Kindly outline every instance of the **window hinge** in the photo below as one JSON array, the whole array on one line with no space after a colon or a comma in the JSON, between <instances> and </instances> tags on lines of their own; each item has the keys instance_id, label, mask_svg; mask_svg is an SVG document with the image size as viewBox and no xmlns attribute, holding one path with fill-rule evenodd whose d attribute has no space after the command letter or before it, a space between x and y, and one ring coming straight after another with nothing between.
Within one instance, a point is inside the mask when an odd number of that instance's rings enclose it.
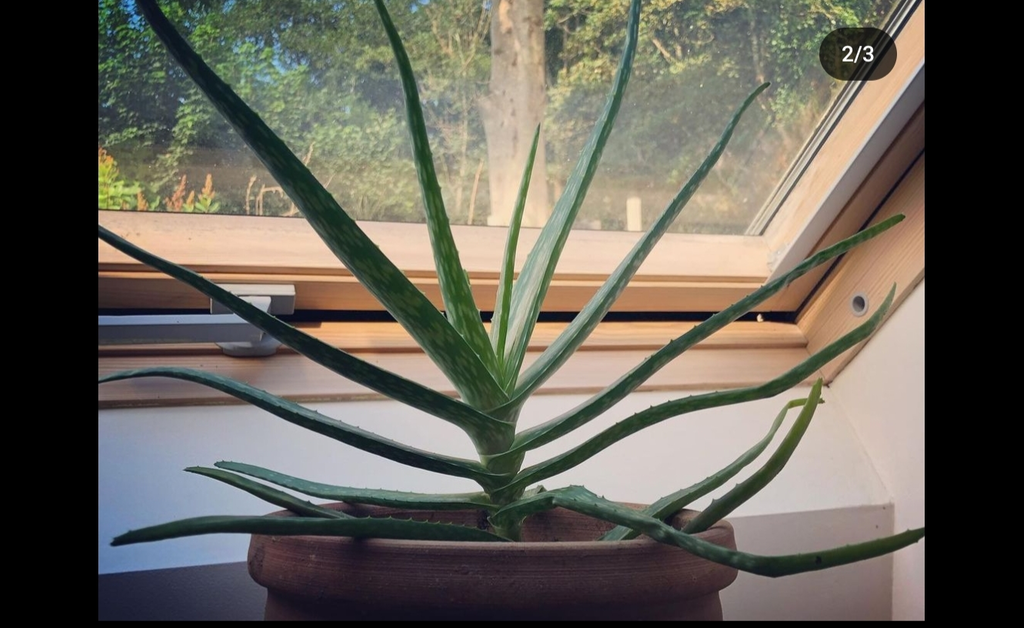
<instances>
[{"instance_id":1,"label":"window hinge","mask_svg":"<svg viewBox=\"0 0 1024 628\"><path fill-rule=\"evenodd\" d=\"M211 300L210 315L157 315L99 316L99 345L190 343L215 342L228 356L253 357L272 355L280 344L276 339L250 324L220 304ZM276 315L294 314L295 294L294 285L262 284L221 284L222 287L264 311Z\"/></svg>"}]
</instances>

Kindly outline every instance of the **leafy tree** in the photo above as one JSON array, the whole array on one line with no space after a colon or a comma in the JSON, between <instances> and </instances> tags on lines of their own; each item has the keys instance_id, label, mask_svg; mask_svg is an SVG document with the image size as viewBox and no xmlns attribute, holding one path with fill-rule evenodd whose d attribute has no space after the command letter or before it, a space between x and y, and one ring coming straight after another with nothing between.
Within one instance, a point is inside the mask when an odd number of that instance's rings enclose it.
<instances>
[{"instance_id":1,"label":"leafy tree","mask_svg":"<svg viewBox=\"0 0 1024 628\"><path fill-rule=\"evenodd\" d=\"M622 229L627 198L639 197L648 216L659 211L695 168L737 104L762 80L774 83L745 118L728 151L680 219L676 230L742 233L781 178L841 86L818 67L817 48L826 33L843 26L881 26L895 0L649 0L645 3L638 54L626 100L579 220ZM536 221L542 220L565 180L607 91L621 46L627 0L546 0L540 14L540 0L389 0L388 8L405 41L417 77L430 140L448 212L454 222L477 222L509 212L509 185L516 187L536 121L520 112L544 115L544 144L535 169ZM205 59L253 106L350 212L360 219L420 221L423 212L414 174L397 69L371 0L274 0L189 0L166 3L166 12ZM141 182L148 198L171 198L183 176L198 183L212 173L218 185L213 211L287 216L297 211L264 169L179 70L136 14L133 0L99 0L99 144L118 156L125 180ZM542 73L516 78L508 63L528 64L501 52L512 42L547 49ZM521 97L501 104L500 93ZM514 5L527 12L514 21ZM547 92L530 91L540 81ZM516 117L501 109L512 104Z\"/></svg>"},{"instance_id":2,"label":"leafy tree","mask_svg":"<svg viewBox=\"0 0 1024 628\"><path fill-rule=\"evenodd\" d=\"M634 76L599 174L581 216L600 220L607 226L620 226L626 196L641 196L646 212L657 213L692 173L738 103L757 85L770 80L773 87L757 100L758 110L749 111L723 158L678 221L676 230L742 233L785 172L841 87L819 67L817 50L823 37L836 28L867 25L880 26L894 2L887 0L651 0L645 4ZM546 14L549 47L558 52L548 62L553 77L547 126L557 168L566 169L603 97L603 89L614 71L614 54L622 46L621 16L629 2L625 0L551 0ZM565 171L553 175L564 180Z\"/></svg>"}]
</instances>

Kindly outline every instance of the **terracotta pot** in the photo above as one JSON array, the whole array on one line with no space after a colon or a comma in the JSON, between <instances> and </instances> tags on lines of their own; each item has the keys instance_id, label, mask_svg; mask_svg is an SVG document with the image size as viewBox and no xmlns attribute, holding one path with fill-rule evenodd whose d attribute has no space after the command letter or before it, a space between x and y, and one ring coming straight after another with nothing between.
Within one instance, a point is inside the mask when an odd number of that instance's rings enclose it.
<instances>
[{"instance_id":1,"label":"terracotta pot","mask_svg":"<svg viewBox=\"0 0 1024 628\"><path fill-rule=\"evenodd\" d=\"M529 518L523 526L523 543L414 541L305 536L252 536L248 558L248 570L255 581L268 589L265 620L323 619L362 620L572 619L611 620L723 619L719 591L735 581L737 570L700 559L678 548L660 544L645 537L616 543L595 541L610 525L567 510L558 509ZM476 525L487 525L483 511L425 512L335 504L353 515L390 516ZM733 527L724 521L699 536L709 541L735 550ZM683 510L672 522L677 527L696 512Z\"/></svg>"}]
</instances>

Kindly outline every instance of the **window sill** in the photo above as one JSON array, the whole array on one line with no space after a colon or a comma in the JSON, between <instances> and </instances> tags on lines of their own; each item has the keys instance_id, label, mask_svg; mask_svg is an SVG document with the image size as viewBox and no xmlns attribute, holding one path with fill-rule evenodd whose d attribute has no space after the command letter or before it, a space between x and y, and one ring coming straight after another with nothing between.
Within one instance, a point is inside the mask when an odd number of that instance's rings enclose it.
<instances>
[{"instance_id":1,"label":"window sill","mask_svg":"<svg viewBox=\"0 0 1024 628\"><path fill-rule=\"evenodd\" d=\"M270 358L242 359L225 356L213 344L170 347L112 347L100 349L99 375L153 365L157 356L161 365L194 367L242 381L295 401L310 402L380 399L384 397L337 375L284 347ZM807 341L795 325L775 323L734 323L662 369L638 389L642 391L720 389L759 384L784 372L808 357ZM693 323L603 323L574 357L542 388L537 394L577 394L598 392L670 340L691 328ZM396 323L328 323L305 329L311 334L403 376L451 395L455 392L447 380ZM148 378L107 383L99 387L99 408L225 404L237 402L227 395L196 384L165 378ZM565 324L539 324L526 364L531 363Z\"/></svg>"},{"instance_id":2,"label":"window sill","mask_svg":"<svg viewBox=\"0 0 1024 628\"><path fill-rule=\"evenodd\" d=\"M296 310L380 311L381 306L333 256L304 219L101 211L98 223L145 249L194 270L219 283L293 283L296 288ZM767 250L761 238L742 236L699 236L667 233L619 299L612 311L718 311L758 287L768 277ZM579 311L641 236L637 233L589 231L572 231L543 308L548 311ZM209 300L201 294L99 242L99 308L208 308ZM441 303L425 224L359 222L360 227L438 307ZM506 227L453 226L453 234L471 281L478 309L492 311L507 231ZM540 230L524 228L519 242L517 268L521 268Z\"/></svg>"}]
</instances>

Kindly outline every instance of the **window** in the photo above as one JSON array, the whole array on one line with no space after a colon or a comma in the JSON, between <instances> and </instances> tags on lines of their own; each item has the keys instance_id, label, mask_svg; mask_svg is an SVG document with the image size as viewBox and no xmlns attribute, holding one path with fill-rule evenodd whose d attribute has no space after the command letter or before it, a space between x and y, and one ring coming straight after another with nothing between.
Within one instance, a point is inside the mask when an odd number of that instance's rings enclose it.
<instances>
[{"instance_id":1,"label":"window","mask_svg":"<svg viewBox=\"0 0 1024 628\"><path fill-rule=\"evenodd\" d=\"M886 4L863 2L848 7L881 18L888 13L899 25L894 31L899 54L896 66L886 79L847 87L831 110L826 109L835 90L826 85L829 96L815 113L805 113L799 138L782 141L790 129L775 130L772 141L764 140L765 122L753 116L747 138L737 137L730 157L737 162L744 153L741 140L756 145L759 131L764 144L788 144L794 153L773 156L777 165L767 184L759 180L757 201L751 188L736 185L743 172L765 170L750 164L720 164L725 179L714 182L693 213L701 219L682 223L681 232L666 235L612 311L622 312L700 313L720 310L814 250L861 228L900 181L912 181L916 167L923 179L923 2L894 8ZM247 157L224 157L220 149L202 151L201 137L191 145L168 141L169 150L154 158L139 147L130 150L132 133L177 138L190 132L215 134L218 122L197 105L178 113L174 128L154 129L154 119L165 112L137 113L132 126L104 134L104 117L129 104L100 102L101 205L130 207L166 205L182 210L173 213L100 211L100 223L145 248L226 283L289 283L296 287L296 309L303 311L374 311L380 308L322 245L303 220L204 212L213 208L253 214L291 214L289 203L273 190L273 182L253 173ZM588 227L572 233L544 308L550 312L573 312L582 306L636 239L628 208L640 205L641 223L660 208L665 191L651 184L637 183L639 174L630 170L629 161L656 162L650 155L637 157L638 137L649 140L653 132L642 114L628 115L626 106L597 178L608 190L592 188L578 224ZM587 129L593 116L573 115L591 110L590 91L603 98L609 80L586 82L586 71L603 78L610 54L596 55L587 51L616 45L599 19L581 23L581 17L551 11L546 17L547 47L564 52L563 67L546 67L550 76L559 73L560 91L551 92L545 131L549 143L548 192L556 194L561 167L575 139L576 126ZM440 160L438 166L454 223L453 229L482 311L491 310L505 230L486 226L491 211L479 159L487 144L476 144L464 161ZM100 244L99 257L99 304L102 311L208 308L206 298ZM238 90L259 100L257 86L273 79L293 80L315 61L312 52L285 54L302 34L321 23L312 14L263 25L274 43L257 54L255 35L230 40L233 55L255 54L253 67L236 69ZM742 322L715 340L719 348L758 352L759 358L734 352L731 363L721 362L722 380L705 375L700 383L718 386L759 378L753 371L739 372L733 365L745 360L775 373L786 361L763 362L768 352L805 351L810 340L798 326L769 322L772 334ZM427 360L413 351L400 332L374 323L320 322L308 324L353 350L379 352L382 360L394 360L399 373L429 373ZM431 257L423 226L414 223L364 222L363 229L439 304ZM633 323L627 340L611 326L598 331L587 348L608 358L635 362L678 332L681 323ZM670 15L654 12L645 41L648 64L662 63L671 69L663 75L638 73L630 86L634 108L642 104L646 94L671 82L672 77L699 71L682 65L682 56L657 34L675 28ZM101 350L101 370L125 368L155 353L178 353L173 359L190 360L198 352L222 360L211 347L180 347L173 349L140 348ZM788 312L806 321L813 304L812 291L824 277L824 269L792 286L763 307L765 312ZM318 173L315 163L325 151L372 141L363 136L315 139L292 144L332 192L341 185L327 168ZM418 202L415 181L410 162L388 158L381 161L389 195ZM131 81L170 84L175 70L162 65L141 76L100 57L100 85ZM764 43L752 35L758 14L741 12L731 16L707 15L694 26L712 40L719 20L749 18L743 29L732 23L722 31ZM453 11L465 19L479 3L430 2L406 16L410 23L440 19L432 11ZM226 13L207 23L195 22L199 52L214 51L225 43L212 26L228 27ZM455 100L468 86L445 82L428 74L419 78L423 95L442 94ZM166 179L162 194L147 193L143 173L175 161L192 164L162 175ZM344 205L364 217L400 218L399 210L367 199L362 206L356 198ZM435 152L446 155L457 143L458 129L447 129L439 112L434 141L447 147ZM296 375L296 366L274 358L278 365L248 363L245 367L272 381L271 370ZM142 31L121 29L111 48L149 45ZM679 381L696 381L685 369L709 371L684 364L651 387L675 386ZM133 394L119 393L114 383L100 391L122 400L153 393L139 390L156 383L132 382ZM369 183L373 189L385 187L380 181L364 175L366 164L347 169L349 182ZM131 3L101 2L101 49L105 9L111 17L131 9ZM296 398L318 398L326 385L304 384L292 393ZM719 69L730 67L698 38L692 40L697 53L715 59ZM392 67L391 59L378 50L363 60L374 68ZM443 50L444 35L424 27L440 53L456 54L454 40L448 41L451 51ZM576 384L571 372L566 382L551 381L555 390L589 389L597 384ZM728 92L723 101L709 99L726 116L740 98ZM539 229L525 229L519 248L521 263ZM358 29L380 28L358 10L349 17ZM715 206L744 207L744 218L727 213L712 221ZM384 119L354 128L355 133L386 132ZM224 175L205 176L217 159L229 164ZM538 329L538 347L559 324L551 323ZM438 64L480 60L464 49L465 56L442 59ZM345 116L377 115L352 105L344 111ZM380 89L389 102L398 102L382 77ZM616 167L633 178L621 184L611 175ZM232 202L228 183L232 177L241 182ZM264 107L288 111L288 102L267 102ZM825 119L814 138L804 141L823 114ZM687 175L692 168L678 161L671 167ZM680 183L667 176L670 195ZM712 135L692 142L709 147ZM403 119L400 111L386 124L396 124ZM315 374L305 372L305 382L317 382ZM189 163L183 155L191 150L197 160ZM482 26L471 21L463 25L471 31ZM191 103L184 91L174 98ZM736 203L731 195L740 195L748 201ZM608 373L624 370L608 364ZM611 189L634 189L623 195ZM409 50L417 72L416 53ZM178 15L187 22L197 16ZM341 125L341 135L353 125ZM687 159L700 151L687 150ZM679 12L689 5L677 2ZM394 146L387 155L402 152ZM785 187L772 188L781 179ZM621 17L614 25L622 31Z\"/></svg>"}]
</instances>

